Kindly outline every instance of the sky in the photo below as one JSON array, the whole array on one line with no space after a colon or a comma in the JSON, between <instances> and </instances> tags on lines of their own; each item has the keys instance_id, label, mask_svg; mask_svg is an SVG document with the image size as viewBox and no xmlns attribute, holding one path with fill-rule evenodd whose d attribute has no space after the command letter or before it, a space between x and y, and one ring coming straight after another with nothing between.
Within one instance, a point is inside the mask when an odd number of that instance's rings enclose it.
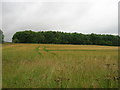
<instances>
[{"instance_id":1,"label":"sky","mask_svg":"<svg viewBox=\"0 0 120 90\"><path fill-rule=\"evenodd\" d=\"M0 2L0 7L2 7L2 14L0 14L0 18L2 16L2 25L0 25L0 29L2 29L4 33L5 37L5 41L12 41L12 36L13 36L15 32L20 31L28 30L39 31L48 31L52 30L55 31L72 32L76 32L86 34L92 33L103 34L110 34L117 35L118 33L118 1L120 0L2 0L1 4Z\"/></svg>"}]
</instances>

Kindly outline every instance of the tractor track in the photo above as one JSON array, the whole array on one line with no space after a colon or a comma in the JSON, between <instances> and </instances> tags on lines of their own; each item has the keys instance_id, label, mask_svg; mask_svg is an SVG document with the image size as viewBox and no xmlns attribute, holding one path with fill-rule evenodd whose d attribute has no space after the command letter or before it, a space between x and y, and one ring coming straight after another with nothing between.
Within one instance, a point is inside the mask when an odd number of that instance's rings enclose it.
<instances>
[{"instance_id":1,"label":"tractor track","mask_svg":"<svg viewBox=\"0 0 120 90\"><path fill-rule=\"evenodd\" d=\"M43 50L43 51L53 55L56 56L57 56L57 54L49 51L49 50L46 49L46 46L42 47L41 48L43 49L40 50L40 46L37 46L35 49L40 56L44 56L43 55L40 51Z\"/></svg>"}]
</instances>

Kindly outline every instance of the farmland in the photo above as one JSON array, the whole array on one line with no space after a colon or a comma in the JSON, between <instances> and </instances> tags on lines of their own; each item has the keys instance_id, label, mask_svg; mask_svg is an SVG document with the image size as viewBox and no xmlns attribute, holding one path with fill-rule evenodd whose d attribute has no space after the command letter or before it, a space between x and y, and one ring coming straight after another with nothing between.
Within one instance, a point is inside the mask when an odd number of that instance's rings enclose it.
<instances>
[{"instance_id":1,"label":"farmland","mask_svg":"<svg viewBox=\"0 0 120 90\"><path fill-rule=\"evenodd\" d=\"M118 47L111 46L107 46L87 45L67 45L57 44L59 45L53 44L3 44L2 51L3 49L2 58L2 69L3 77L2 82L3 88L117 88L118 86Z\"/></svg>"}]
</instances>

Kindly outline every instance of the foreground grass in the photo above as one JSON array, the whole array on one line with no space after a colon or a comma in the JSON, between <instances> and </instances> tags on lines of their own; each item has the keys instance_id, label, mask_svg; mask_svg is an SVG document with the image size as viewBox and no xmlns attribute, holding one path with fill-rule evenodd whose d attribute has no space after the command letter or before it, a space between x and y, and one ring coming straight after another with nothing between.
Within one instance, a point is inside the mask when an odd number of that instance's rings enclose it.
<instances>
[{"instance_id":1,"label":"foreground grass","mask_svg":"<svg viewBox=\"0 0 120 90\"><path fill-rule=\"evenodd\" d=\"M118 48L116 47L105 46L85 45L62 45L42 44L3 44L3 88L117 88L118 86Z\"/></svg>"}]
</instances>

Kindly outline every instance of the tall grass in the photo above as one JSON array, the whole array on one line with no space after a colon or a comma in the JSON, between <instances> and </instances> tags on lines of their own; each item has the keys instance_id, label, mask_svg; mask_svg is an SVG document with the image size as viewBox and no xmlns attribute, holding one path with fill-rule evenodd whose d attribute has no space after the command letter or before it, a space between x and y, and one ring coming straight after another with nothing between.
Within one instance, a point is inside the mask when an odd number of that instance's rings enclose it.
<instances>
[{"instance_id":1,"label":"tall grass","mask_svg":"<svg viewBox=\"0 0 120 90\"><path fill-rule=\"evenodd\" d=\"M4 43L3 48L3 88L117 88L118 86L118 52L117 47L107 46L77 45L61 45L41 44L9 44L5 45Z\"/></svg>"}]
</instances>

